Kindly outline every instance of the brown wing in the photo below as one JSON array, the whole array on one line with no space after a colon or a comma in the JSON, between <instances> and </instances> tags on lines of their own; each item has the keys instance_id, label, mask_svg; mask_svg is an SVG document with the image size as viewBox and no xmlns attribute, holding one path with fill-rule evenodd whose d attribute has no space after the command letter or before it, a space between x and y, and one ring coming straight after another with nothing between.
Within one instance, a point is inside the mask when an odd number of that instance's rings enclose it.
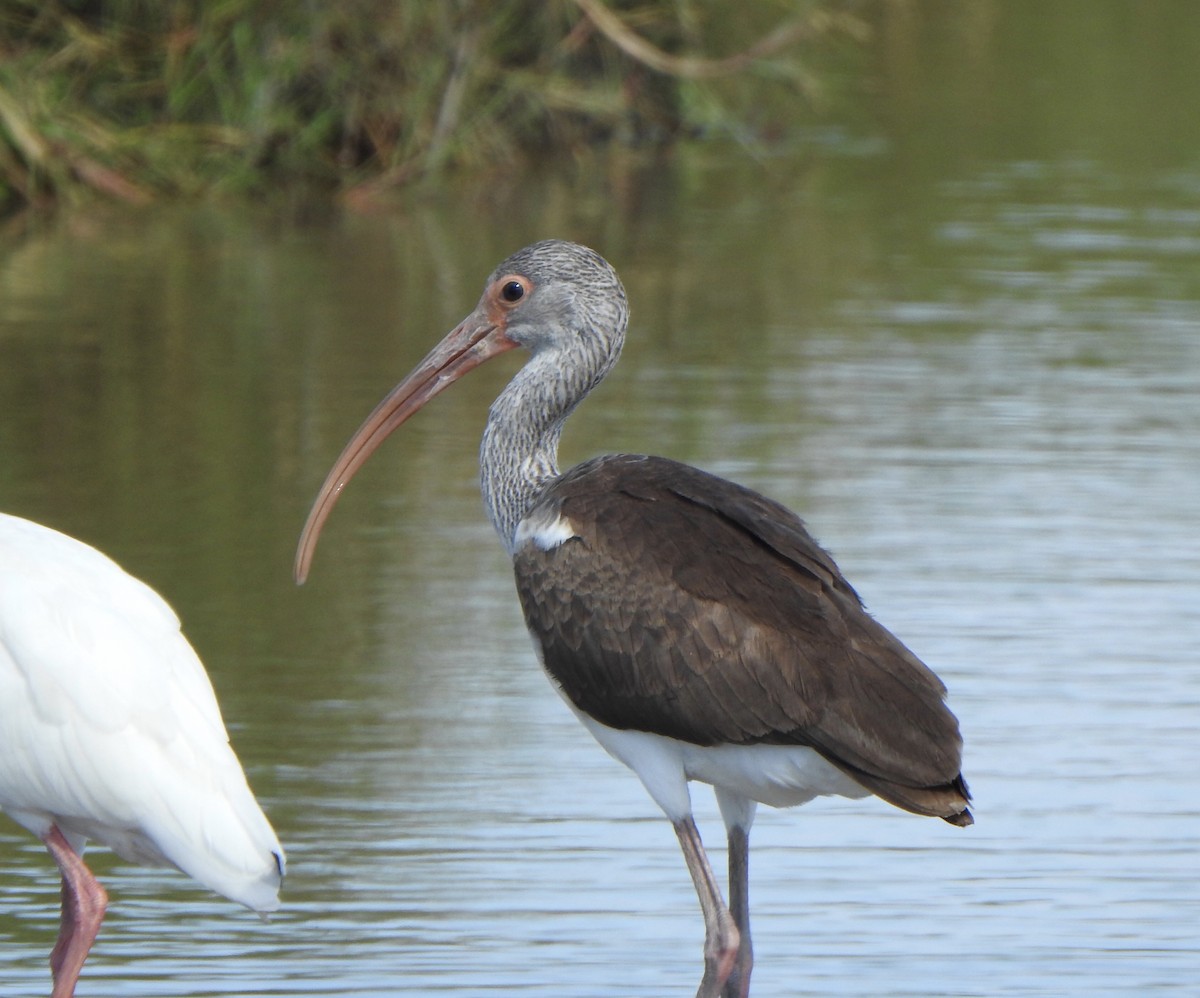
<instances>
[{"instance_id":1,"label":"brown wing","mask_svg":"<svg viewBox=\"0 0 1200 998\"><path fill-rule=\"evenodd\" d=\"M514 555L517 586L529 627L540 643L546 667L575 706L609 726L650 731L702 745L768 743L809 745L882 797L910 810L947 816L963 811L967 793L960 776L961 744L957 722L942 700L946 690L936 675L865 611L857 595L794 513L748 489L666 459L624 455L603 458L578 466L549 487L530 517L561 515L579 535L547 551L528 543Z\"/></svg>"}]
</instances>

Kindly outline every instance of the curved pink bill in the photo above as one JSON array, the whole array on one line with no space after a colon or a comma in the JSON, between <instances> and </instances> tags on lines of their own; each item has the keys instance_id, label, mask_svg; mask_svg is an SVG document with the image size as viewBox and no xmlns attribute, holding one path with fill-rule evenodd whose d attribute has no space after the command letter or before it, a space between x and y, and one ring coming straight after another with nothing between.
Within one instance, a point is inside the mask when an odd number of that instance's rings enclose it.
<instances>
[{"instance_id":1,"label":"curved pink bill","mask_svg":"<svg viewBox=\"0 0 1200 998\"><path fill-rule=\"evenodd\" d=\"M301 585L307 578L321 529L342 491L356 472L387 437L425 404L471 370L495 356L517 346L505 333L504 325L486 314L481 307L447 335L377 406L350 439L328 474L314 502L301 535L294 564L294 579Z\"/></svg>"}]
</instances>

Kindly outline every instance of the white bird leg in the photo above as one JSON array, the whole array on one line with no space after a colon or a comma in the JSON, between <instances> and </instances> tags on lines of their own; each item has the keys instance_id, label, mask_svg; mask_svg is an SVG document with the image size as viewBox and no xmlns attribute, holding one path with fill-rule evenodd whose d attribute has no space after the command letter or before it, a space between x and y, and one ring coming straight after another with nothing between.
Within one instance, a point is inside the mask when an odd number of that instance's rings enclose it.
<instances>
[{"instance_id":1,"label":"white bird leg","mask_svg":"<svg viewBox=\"0 0 1200 998\"><path fill-rule=\"evenodd\" d=\"M705 851L694 819L690 816L673 824L701 905L706 929L706 937L704 949L705 964L703 977L695 998L720 998L722 990L734 967L739 953L739 933L729 910L726 906Z\"/></svg>"},{"instance_id":2,"label":"white bird leg","mask_svg":"<svg viewBox=\"0 0 1200 998\"><path fill-rule=\"evenodd\" d=\"M80 972L99 931L107 906L107 893L57 827L53 825L42 839L62 874L62 910L59 936L50 956L50 964L54 983L51 998L72 998Z\"/></svg>"}]
</instances>

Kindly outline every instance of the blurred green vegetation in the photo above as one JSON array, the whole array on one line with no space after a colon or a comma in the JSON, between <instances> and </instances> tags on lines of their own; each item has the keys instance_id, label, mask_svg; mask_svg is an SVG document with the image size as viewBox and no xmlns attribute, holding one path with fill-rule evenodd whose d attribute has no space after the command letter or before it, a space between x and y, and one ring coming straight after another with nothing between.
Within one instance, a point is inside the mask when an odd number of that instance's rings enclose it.
<instances>
[{"instance_id":1,"label":"blurred green vegetation","mask_svg":"<svg viewBox=\"0 0 1200 998\"><path fill-rule=\"evenodd\" d=\"M691 0L345 0L324 4L295 0L266 4L250 0L0 0L0 209L102 195L138 202L162 196L264 193L298 186L323 189L348 199L365 199L448 169L487 170L545 156L576 156L598 147L661 145L692 137L720 135L748 145L771 142L807 114L820 96L820 55L855 42L865 28L841 0L748 0L744 3Z\"/></svg>"}]
</instances>

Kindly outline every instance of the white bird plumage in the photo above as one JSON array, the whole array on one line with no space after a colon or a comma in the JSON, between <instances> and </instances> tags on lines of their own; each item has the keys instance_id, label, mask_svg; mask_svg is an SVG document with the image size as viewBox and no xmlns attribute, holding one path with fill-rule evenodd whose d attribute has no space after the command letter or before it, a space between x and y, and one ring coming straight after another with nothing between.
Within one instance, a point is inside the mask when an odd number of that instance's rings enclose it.
<instances>
[{"instance_id":1,"label":"white bird plumage","mask_svg":"<svg viewBox=\"0 0 1200 998\"><path fill-rule=\"evenodd\" d=\"M209 678L168 603L98 550L48 527L0 513L0 809L45 842L55 827L77 853L92 839L134 863L175 866L214 891L260 912L275 911L284 867L284 851L251 791L229 740Z\"/></svg>"}]
</instances>

